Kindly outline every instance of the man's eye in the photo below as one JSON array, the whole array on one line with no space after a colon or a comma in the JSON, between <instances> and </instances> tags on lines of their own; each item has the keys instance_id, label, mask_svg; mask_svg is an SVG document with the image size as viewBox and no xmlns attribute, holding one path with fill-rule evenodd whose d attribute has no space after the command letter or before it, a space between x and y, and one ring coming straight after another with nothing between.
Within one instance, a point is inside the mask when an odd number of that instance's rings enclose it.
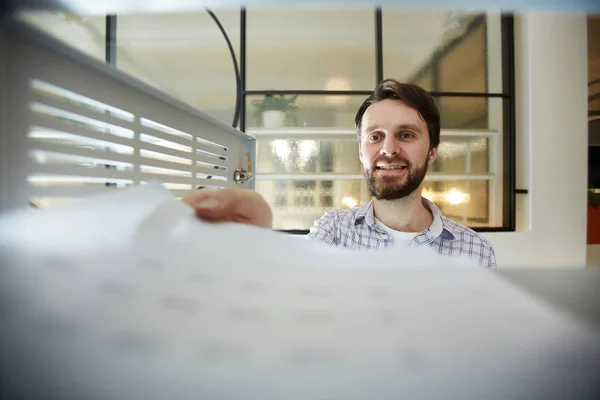
<instances>
[{"instance_id":1,"label":"man's eye","mask_svg":"<svg viewBox=\"0 0 600 400\"><path fill-rule=\"evenodd\" d=\"M403 132L399 134L402 139L409 139L413 137L414 135L410 132Z\"/></svg>"},{"instance_id":2,"label":"man's eye","mask_svg":"<svg viewBox=\"0 0 600 400\"><path fill-rule=\"evenodd\" d=\"M369 140L372 141L376 141L380 140L380 135L378 134L373 134L369 136Z\"/></svg>"}]
</instances>

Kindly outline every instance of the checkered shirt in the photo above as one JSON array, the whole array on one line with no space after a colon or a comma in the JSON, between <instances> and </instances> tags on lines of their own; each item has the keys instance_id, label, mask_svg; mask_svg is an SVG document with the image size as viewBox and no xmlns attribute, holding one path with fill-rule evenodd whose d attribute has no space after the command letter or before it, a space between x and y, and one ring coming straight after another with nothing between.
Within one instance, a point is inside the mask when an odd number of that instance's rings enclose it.
<instances>
[{"instance_id":1,"label":"checkered shirt","mask_svg":"<svg viewBox=\"0 0 600 400\"><path fill-rule=\"evenodd\" d=\"M375 222L373 207L373 199L368 204L348 210L332 210L315 222L308 235L309 238L320 240L330 245L348 248L357 250L366 249L386 248L394 246L394 239ZM482 266L490 268L496 268L495 253L490 243L478 233L443 216L437 206L423 197L424 203L433 214L433 223L429 228L421 232L410 242L409 246L429 246L442 255L467 257Z\"/></svg>"}]
</instances>

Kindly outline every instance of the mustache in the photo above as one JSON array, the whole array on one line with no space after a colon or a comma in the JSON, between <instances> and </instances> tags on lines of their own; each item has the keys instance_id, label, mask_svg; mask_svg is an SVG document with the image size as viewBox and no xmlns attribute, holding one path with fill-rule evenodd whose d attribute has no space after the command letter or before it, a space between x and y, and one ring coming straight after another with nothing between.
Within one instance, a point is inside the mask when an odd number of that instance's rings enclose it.
<instances>
[{"instance_id":1,"label":"mustache","mask_svg":"<svg viewBox=\"0 0 600 400\"><path fill-rule=\"evenodd\" d=\"M400 156L396 156L392 157L381 156L373 161L372 165L372 169L376 168L377 163L383 161L388 164L397 163L405 164L409 167L413 165L412 164L409 160L405 158Z\"/></svg>"}]
</instances>

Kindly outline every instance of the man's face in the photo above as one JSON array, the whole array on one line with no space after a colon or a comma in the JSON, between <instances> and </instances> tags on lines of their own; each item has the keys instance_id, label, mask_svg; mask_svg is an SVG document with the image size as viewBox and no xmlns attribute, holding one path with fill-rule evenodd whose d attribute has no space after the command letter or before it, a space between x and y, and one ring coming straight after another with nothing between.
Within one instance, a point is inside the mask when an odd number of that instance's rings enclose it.
<instances>
[{"instance_id":1,"label":"man's face","mask_svg":"<svg viewBox=\"0 0 600 400\"><path fill-rule=\"evenodd\" d=\"M406 105L401 101L388 99L376 103L368 107L363 117L359 150L359 154L367 184L373 197L380 200L393 200L400 199L419 189L430 164L434 162L437 156L437 148L429 149L430 140L427 125L416 110Z\"/></svg>"}]
</instances>

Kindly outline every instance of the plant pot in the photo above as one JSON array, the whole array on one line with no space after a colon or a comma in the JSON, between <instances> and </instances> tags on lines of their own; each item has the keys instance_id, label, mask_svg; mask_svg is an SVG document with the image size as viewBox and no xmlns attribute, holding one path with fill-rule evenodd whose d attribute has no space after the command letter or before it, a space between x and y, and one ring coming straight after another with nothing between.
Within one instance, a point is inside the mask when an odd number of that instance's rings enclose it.
<instances>
[{"instance_id":1,"label":"plant pot","mask_svg":"<svg viewBox=\"0 0 600 400\"><path fill-rule=\"evenodd\" d=\"M600 244L600 206L594 206L588 205L587 220L587 244Z\"/></svg>"},{"instance_id":2,"label":"plant pot","mask_svg":"<svg viewBox=\"0 0 600 400\"><path fill-rule=\"evenodd\" d=\"M269 110L265 111L261 114L263 127L268 128L282 128L285 124L286 115L285 112L277 110Z\"/></svg>"}]
</instances>

